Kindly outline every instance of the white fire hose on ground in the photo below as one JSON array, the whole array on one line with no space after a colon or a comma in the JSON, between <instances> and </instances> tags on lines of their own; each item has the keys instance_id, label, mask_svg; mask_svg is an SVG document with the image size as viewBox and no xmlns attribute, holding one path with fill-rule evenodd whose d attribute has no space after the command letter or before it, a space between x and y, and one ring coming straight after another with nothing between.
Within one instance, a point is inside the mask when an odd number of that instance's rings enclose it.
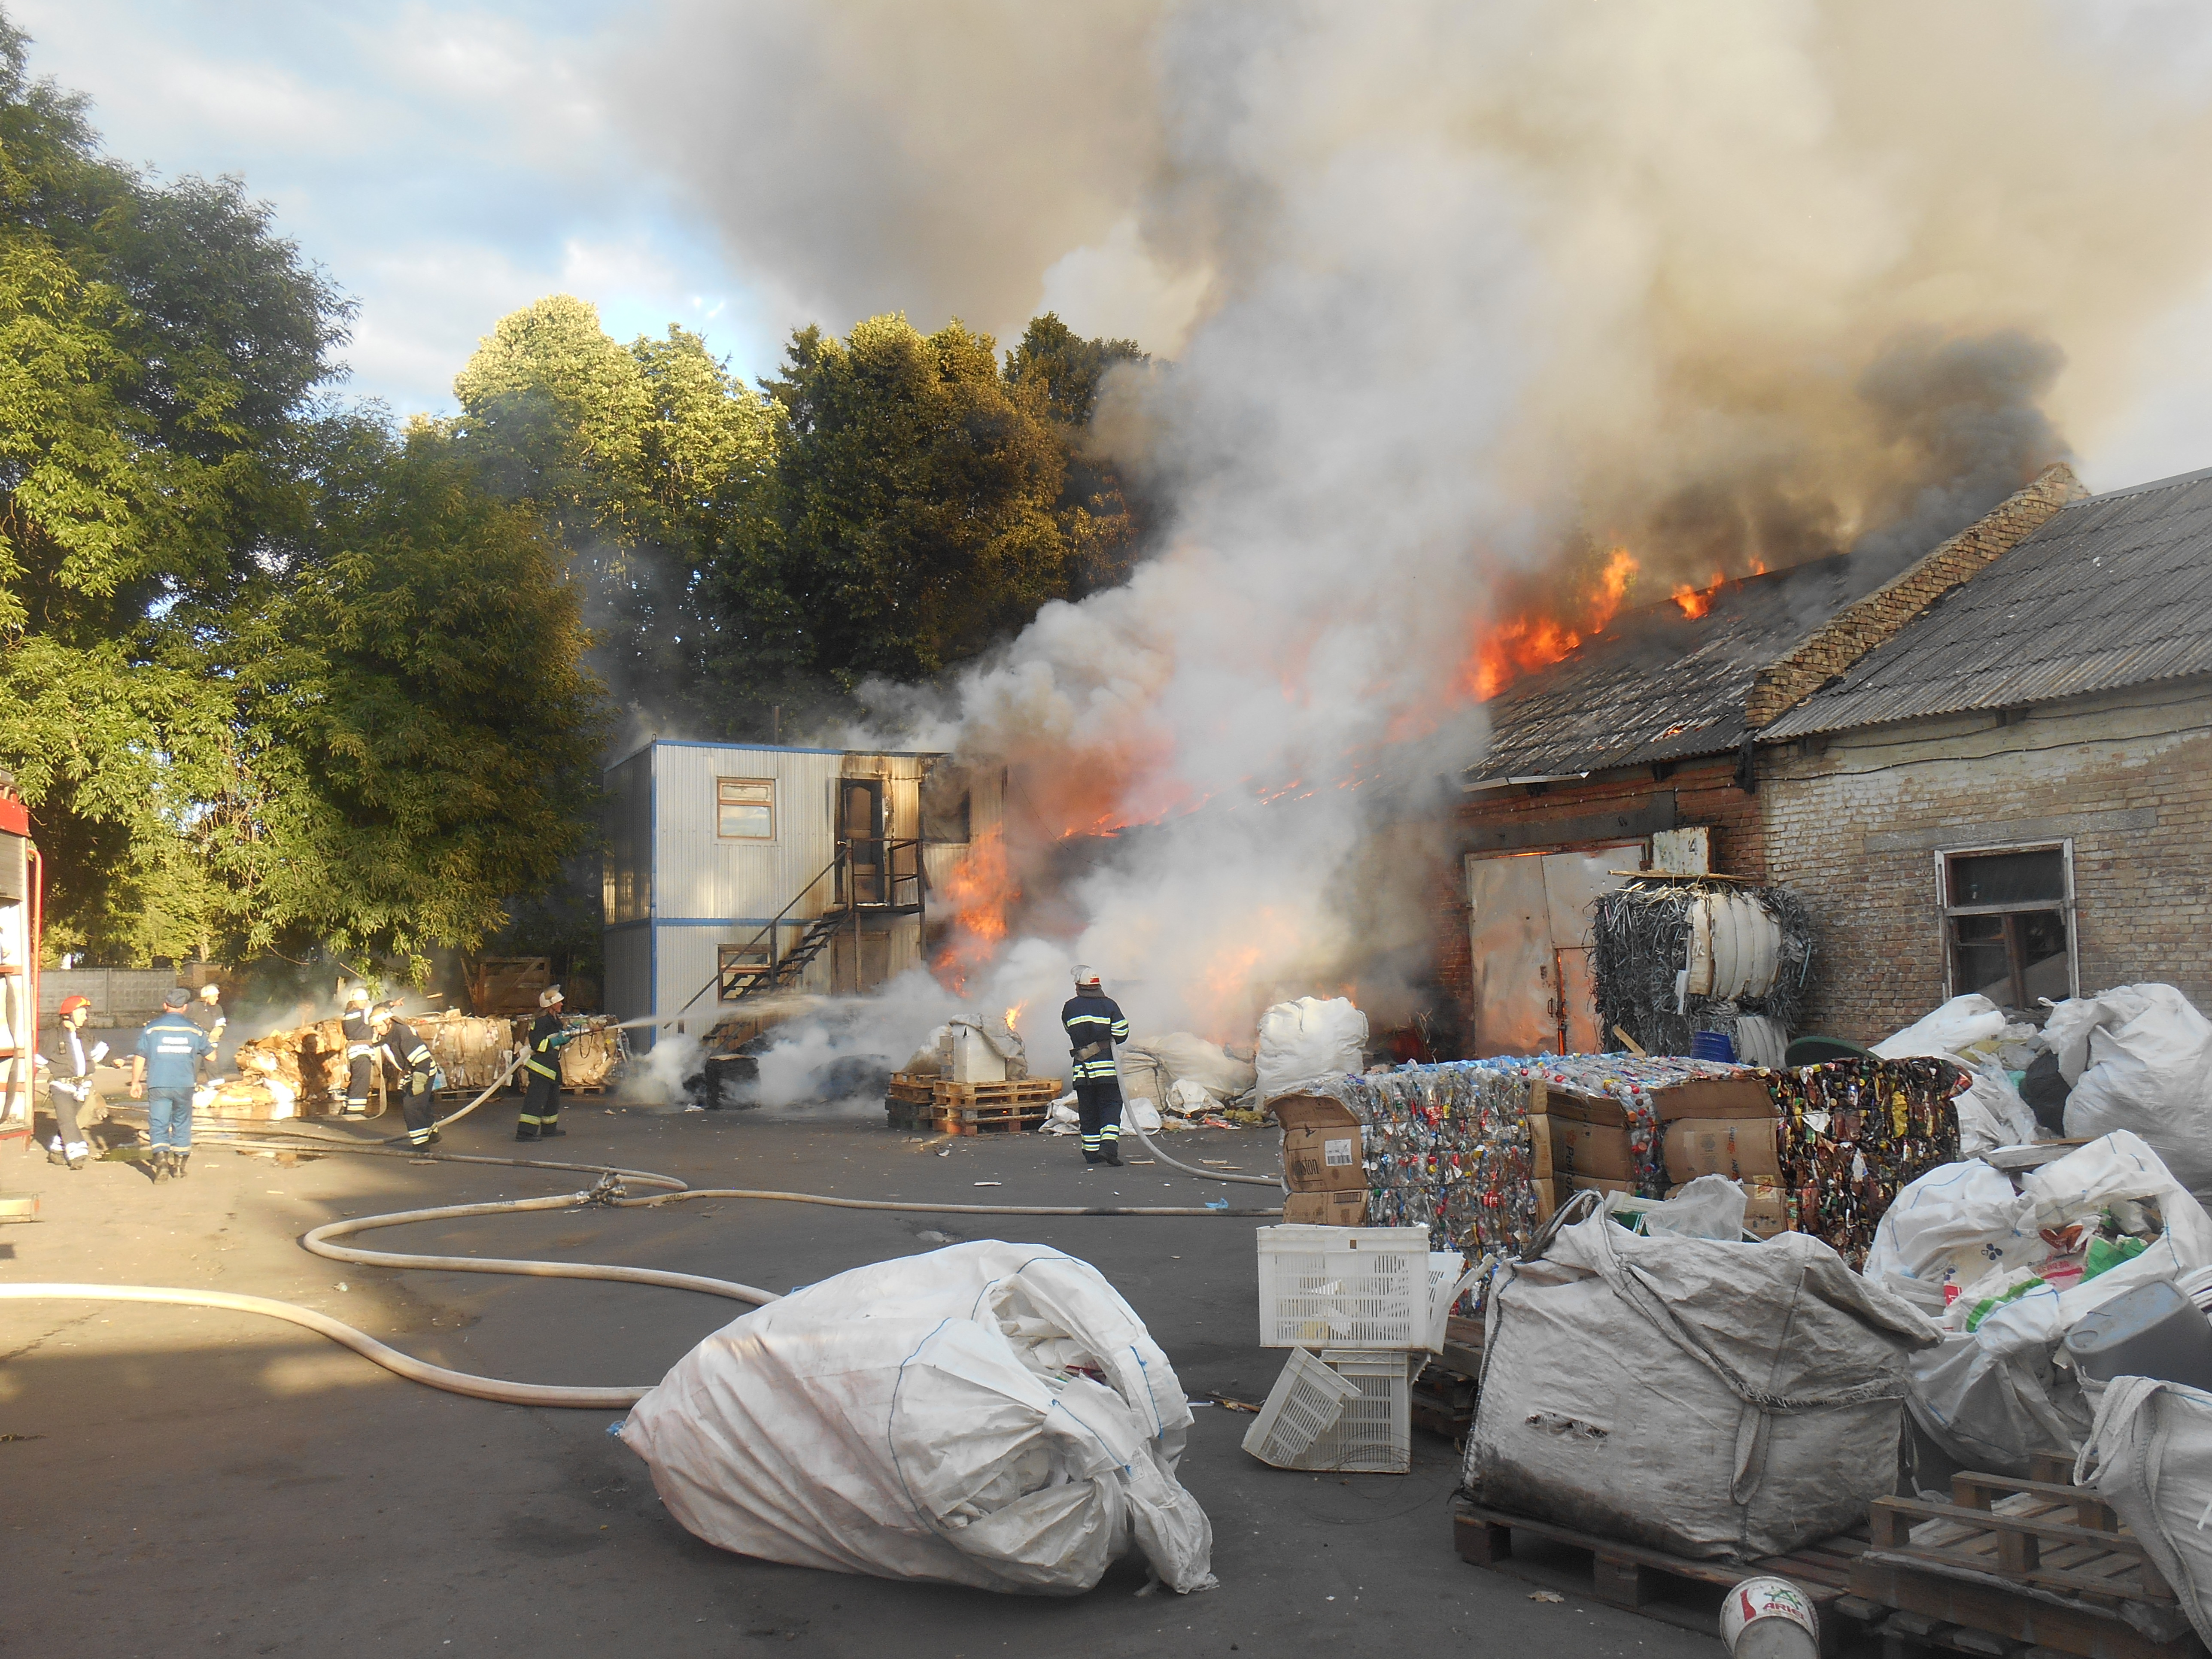
<instances>
[{"instance_id":1,"label":"white fire hose on ground","mask_svg":"<svg viewBox=\"0 0 2212 1659\"><path fill-rule=\"evenodd\" d=\"M553 1196L404 1211L329 1223L301 1236L303 1248L330 1259L378 1267L616 1281L693 1291L759 1305L778 1299L774 1292L716 1278L617 1265L438 1255L368 1250L336 1242L354 1234L388 1226L599 1205L618 1208L652 1207L696 1199L732 1199L803 1203L843 1208L937 1214L1254 1218L1280 1215L1279 1210L1174 1206L1010 1206L863 1200L763 1189L694 1189L673 1176L596 1165L420 1151L304 1128L281 1130L281 1137L222 1135L218 1142L243 1151L328 1152L564 1170L597 1175L599 1183L589 1190ZM404 1378L457 1394L508 1404L598 1409L626 1409L653 1386L599 1388L520 1383L457 1371L405 1355L351 1326L311 1309L276 1299L182 1288L68 1283L0 1283L0 1301L81 1300L199 1306L277 1318L317 1332ZM1209 1180L1274 1185L1261 1178L1194 1170L1157 1153L1165 1163ZM501 1079L440 1125L457 1121L483 1103L506 1079ZM626 1181L665 1189L649 1195L631 1197Z\"/></svg>"}]
</instances>

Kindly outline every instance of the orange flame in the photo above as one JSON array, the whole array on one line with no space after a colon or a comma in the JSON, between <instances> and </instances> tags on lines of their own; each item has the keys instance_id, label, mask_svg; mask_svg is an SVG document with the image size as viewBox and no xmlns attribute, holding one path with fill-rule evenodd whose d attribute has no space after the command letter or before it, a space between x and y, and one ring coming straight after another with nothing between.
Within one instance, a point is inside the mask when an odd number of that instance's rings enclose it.
<instances>
[{"instance_id":1,"label":"orange flame","mask_svg":"<svg viewBox=\"0 0 2212 1659\"><path fill-rule=\"evenodd\" d=\"M1668 596L1686 617L1693 619L1702 617L1710 610L1713 596L1726 582L1725 574L1717 572L1711 585L1703 589L1695 589L1686 583L1679 584ZM1762 566L1753 574L1764 574Z\"/></svg>"},{"instance_id":2,"label":"orange flame","mask_svg":"<svg viewBox=\"0 0 2212 1659\"><path fill-rule=\"evenodd\" d=\"M1012 876L1002 826L992 825L975 837L968 852L945 878L939 889L953 913L953 938L931 966L940 977L949 979L956 990L963 989L969 971L990 958L1007 933L1007 911L1020 892Z\"/></svg>"},{"instance_id":3,"label":"orange flame","mask_svg":"<svg viewBox=\"0 0 2212 1659\"><path fill-rule=\"evenodd\" d=\"M1539 612L1524 613L1496 626L1480 643L1462 680L1477 701L1487 701L1520 675L1560 660L1579 647L1584 638L1601 633L1620 609L1639 564L1625 546L1613 549L1595 583L1583 592L1577 611L1571 621Z\"/></svg>"},{"instance_id":4,"label":"orange flame","mask_svg":"<svg viewBox=\"0 0 2212 1659\"><path fill-rule=\"evenodd\" d=\"M1010 1030L1018 1031L1018 1019L1026 1008L1026 1002L1018 1002L1006 1009L1004 1018L1004 1023Z\"/></svg>"}]
</instances>

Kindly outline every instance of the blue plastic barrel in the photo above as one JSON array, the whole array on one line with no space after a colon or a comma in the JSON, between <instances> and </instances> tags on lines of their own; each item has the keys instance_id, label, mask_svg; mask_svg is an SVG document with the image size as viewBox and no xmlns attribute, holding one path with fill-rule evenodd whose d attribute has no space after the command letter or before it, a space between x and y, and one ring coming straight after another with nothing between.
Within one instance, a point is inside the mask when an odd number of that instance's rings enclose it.
<instances>
[{"instance_id":1,"label":"blue plastic barrel","mask_svg":"<svg viewBox=\"0 0 2212 1659\"><path fill-rule=\"evenodd\" d=\"M1735 1060L1735 1050L1731 1035L1724 1031L1699 1030L1692 1033L1691 1042L1691 1058L1732 1064Z\"/></svg>"}]
</instances>

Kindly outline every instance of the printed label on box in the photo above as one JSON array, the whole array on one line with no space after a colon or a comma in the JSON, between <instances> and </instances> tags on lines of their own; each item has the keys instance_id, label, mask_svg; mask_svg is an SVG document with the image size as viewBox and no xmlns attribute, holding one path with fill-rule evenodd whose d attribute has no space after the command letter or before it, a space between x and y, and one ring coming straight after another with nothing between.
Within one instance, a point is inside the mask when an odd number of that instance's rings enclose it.
<instances>
[{"instance_id":1,"label":"printed label on box","mask_svg":"<svg viewBox=\"0 0 2212 1659\"><path fill-rule=\"evenodd\" d=\"M1341 1139L1328 1139L1324 1141L1324 1161L1326 1165L1333 1167L1351 1165L1354 1161L1355 1140L1348 1138Z\"/></svg>"}]
</instances>

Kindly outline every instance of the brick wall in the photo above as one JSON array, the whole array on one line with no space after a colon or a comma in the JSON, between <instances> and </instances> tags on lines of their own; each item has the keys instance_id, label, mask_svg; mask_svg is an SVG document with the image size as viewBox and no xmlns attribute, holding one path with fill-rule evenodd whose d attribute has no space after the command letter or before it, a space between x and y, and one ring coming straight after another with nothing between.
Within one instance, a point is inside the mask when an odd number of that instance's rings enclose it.
<instances>
[{"instance_id":1,"label":"brick wall","mask_svg":"<svg viewBox=\"0 0 2212 1659\"><path fill-rule=\"evenodd\" d=\"M1817 945L1805 1028L1861 1042L1875 1041L1917 1018L1944 997L1945 969L1936 871L1939 848L2073 837L2079 980L2085 994L2118 983L2163 980L2212 1012L2212 871L2206 858L2212 805L2212 684L2200 682L2036 707L2011 725L1978 714L1841 734L1826 745L1784 745L1761 754L1765 864L1771 878L1796 889L1815 914Z\"/></svg>"},{"instance_id":2,"label":"brick wall","mask_svg":"<svg viewBox=\"0 0 2212 1659\"><path fill-rule=\"evenodd\" d=\"M1760 799L1736 787L1735 758L1728 756L1684 763L1668 777L1655 781L1649 768L1545 787L1540 794L1518 787L1471 794L1455 813L1455 832L1465 842L1480 829L1511 825L1542 837L1546 826L1607 812L1633 814L1650 809L1667 793L1674 794L1676 825L1712 827L1711 868L1722 872L1764 878L1766 850ZM1471 1020L1474 982L1464 860L1455 856L1441 867L1435 898L1437 978ZM1535 839L1519 850L1551 851L1596 842Z\"/></svg>"},{"instance_id":3,"label":"brick wall","mask_svg":"<svg viewBox=\"0 0 2212 1659\"><path fill-rule=\"evenodd\" d=\"M1747 725L1765 726L1888 638L1948 591L1972 577L2057 514L2063 507L2087 494L2069 468L2059 463L1889 582L1842 610L1790 654L1759 671L1745 708Z\"/></svg>"}]
</instances>

